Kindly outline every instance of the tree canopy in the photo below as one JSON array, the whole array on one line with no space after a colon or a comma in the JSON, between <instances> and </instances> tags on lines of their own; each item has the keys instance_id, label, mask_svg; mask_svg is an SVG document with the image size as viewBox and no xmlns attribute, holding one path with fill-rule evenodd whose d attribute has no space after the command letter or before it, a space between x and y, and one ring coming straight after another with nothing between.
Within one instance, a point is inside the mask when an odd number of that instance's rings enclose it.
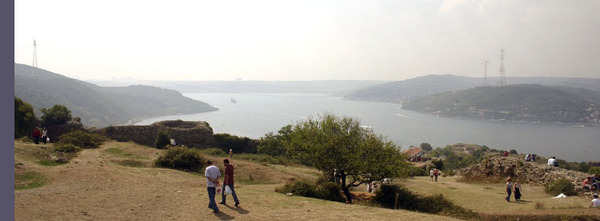
<instances>
[{"instance_id":1,"label":"tree canopy","mask_svg":"<svg viewBox=\"0 0 600 221\"><path fill-rule=\"evenodd\" d=\"M66 106L62 105L54 105L54 106L48 109L44 108L40 109L43 114L41 121L42 120L42 125L59 125L63 124L72 119L71 112Z\"/></svg>"},{"instance_id":2,"label":"tree canopy","mask_svg":"<svg viewBox=\"0 0 600 221\"><path fill-rule=\"evenodd\" d=\"M15 117L14 125L15 127L15 138L26 136L30 131L32 131L35 126L36 117L34 113L33 108L30 104L23 101L19 98L15 97L14 111Z\"/></svg>"},{"instance_id":3,"label":"tree canopy","mask_svg":"<svg viewBox=\"0 0 600 221\"><path fill-rule=\"evenodd\" d=\"M310 166L314 167L327 174L332 174L336 170L341 179L341 185L347 199L351 203L350 187L355 187L361 184L393 177L401 177L406 175L407 164L399 150L392 142L387 141L384 137L377 135L369 128L361 127L359 121L348 117L340 118L332 114L325 114L316 119L310 118L293 126L290 131L285 130L287 141L283 142L288 156Z\"/></svg>"}]
</instances>

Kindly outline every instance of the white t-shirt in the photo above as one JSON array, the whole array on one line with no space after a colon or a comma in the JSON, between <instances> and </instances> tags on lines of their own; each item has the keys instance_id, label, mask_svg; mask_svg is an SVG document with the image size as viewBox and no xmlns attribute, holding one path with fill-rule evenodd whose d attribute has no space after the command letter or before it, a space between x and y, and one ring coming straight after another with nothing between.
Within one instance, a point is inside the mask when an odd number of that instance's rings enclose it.
<instances>
[{"instance_id":1,"label":"white t-shirt","mask_svg":"<svg viewBox=\"0 0 600 221\"><path fill-rule=\"evenodd\" d=\"M595 198L591 201L592 203L594 208L600 208L600 199L596 198Z\"/></svg>"},{"instance_id":2,"label":"white t-shirt","mask_svg":"<svg viewBox=\"0 0 600 221\"><path fill-rule=\"evenodd\" d=\"M214 165L210 165L212 166L208 166L205 170L205 176L207 177L206 182L207 180L207 187L216 187L216 184L209 180L208 177L213 178L211 179L216 179L221 176L221 174L219 170L219 168Z\"/></svg>"},{"instance_id":3,"label":"white t-shirt","mask_svg":"<svg viewBox=\"0 0 600 221\"><path fill-rule=\"evenodd\" d=\"M548 158L548 166L554 166L555 164L555 159L554 158L550 158L549 160Z\"/></svg>"}]
</instances>

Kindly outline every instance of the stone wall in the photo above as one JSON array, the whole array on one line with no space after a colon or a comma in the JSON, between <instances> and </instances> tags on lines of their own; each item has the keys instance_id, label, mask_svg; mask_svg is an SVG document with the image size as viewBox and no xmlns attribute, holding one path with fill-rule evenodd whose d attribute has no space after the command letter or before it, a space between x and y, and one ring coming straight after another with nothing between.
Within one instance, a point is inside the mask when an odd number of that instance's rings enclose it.
<instances>
[{"instance_id":1,"label":"stone wall","mask_svg":"<svg viewBox=\"0 0 600 221\"><path fill-rule=\"evenodd\" d=\"M122 142L132 141L139 144L153 147L155 143L158 134L160 130L167 130L171 138L176 140L177 145L184 145L191 148L197 148L201 149L213 147L218 147L218 144L214 137L212 128L205 121L189 121L175 120L173 121L164 121L153 123L155 124L140 126L110 126L97 131L112 139Z\"/></svg>"}]
</instances>

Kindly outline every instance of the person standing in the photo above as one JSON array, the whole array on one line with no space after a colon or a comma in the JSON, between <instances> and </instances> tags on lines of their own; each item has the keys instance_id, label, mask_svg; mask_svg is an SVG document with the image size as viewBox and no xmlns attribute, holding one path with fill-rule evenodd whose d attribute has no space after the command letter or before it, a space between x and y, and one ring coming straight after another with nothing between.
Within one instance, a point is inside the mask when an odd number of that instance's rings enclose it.
<instances>
[{"instance_id":1,"label":"person standing","mask_svg":"<svg viewBox=\"0 0 600 221\"><path fill-rule=\"evenodd\" d=\"M229 149L228 155L229 153L229 158L232 159L233 153L232 149Z\"/></svg>"},{"instance_id":2,"label":"person standing","mask_svg":"<svg viewBox=\"0 0 600 221\"><path fill-rule=\"evenodd\" d=\"M430 169L429 174L429 180L433 182L434 173L434 169Z\"/></svg>"},{"instance_id":3,"label":"person standing","mask_svg":"<svg viewBox=\"0 0 600 221\"><path fill-rule=\"evenodd\" d=\"M519 181L520 180L516 180L514 184L514 194L515 192L514 196L516 201L519 201L521 197L521 185Z\"/></svg>"},{"instance_id":4,"label":"person standing","mask_svg":"<svg viewBox=\"0 0 600 221\"><path fill-rule=\"evenodd\" d=\"M437 182L439 174L440 174L439 170L437 169L438 168L434 169L434 172L435 182Z\"/></svg>"},{"instance_id":5,"label":"person standing","mask_svg":"<svg viewBox=\"0 0 600 221\"><path fill-rule=\"evenodd\" d=\"M225 173L224 179L223 182L223 187L225 188L229 187L231 191L231 194L235 202L235 206L239 206L239 200L234 189L234 169L232 165L230 164L228 159L224 159ZM222 194L222 200L219 204L226 204L226 200L225 189L223 189Z\"/></svg>"},{"instance_id":6,"label":"person standing","mask_svg":"<svg viewBox=\"0 0 600 221\"><path fill-rule=\"evenodd\" d=\"M41 134L43 143L46 144L47 142L47 132L48 132L46 128L44 127Z\"/></svg>"},{"instance_id":7,"label":"person standing","mask_svg":"<svg viewBox=\"0 0 600 221\"><path fill-rule=\"evenodd\" d=\"M213 163L209 160L206 162L207 166L205 170L205 175L207 179L207 189L209 197L209 203L208 207L214 210L212 211L216 213L220 212L219 211L219 207L218 209L215 199L216 191L216 187L220 185L219 183L219 179L221 176L221 172L220 174L219 168L212 164Z\"/></svg>"},{"instance_id":8,"label":"person standing","mask_svg":"<svg viewBox=\"0 0 600 221\"><path fill-rule=\"evenodd\" d=\"M39 128L35 127L33 131L32 135L34 138L34 140L35 144L39 144L40 135L41 135Z\"/></svg>"},{"instance_id":9,"label":"person standing","mask_svg":"<svg viewBox=\"0 0 600 221\"><path fill-rule=\"evenodd\" d=\"M513 185L512 180L513 179L509 178L507 180L506 187L507 197L504 199L509 202L510 202L510 198L512 190Z\"/></svg>"}]
</instances>

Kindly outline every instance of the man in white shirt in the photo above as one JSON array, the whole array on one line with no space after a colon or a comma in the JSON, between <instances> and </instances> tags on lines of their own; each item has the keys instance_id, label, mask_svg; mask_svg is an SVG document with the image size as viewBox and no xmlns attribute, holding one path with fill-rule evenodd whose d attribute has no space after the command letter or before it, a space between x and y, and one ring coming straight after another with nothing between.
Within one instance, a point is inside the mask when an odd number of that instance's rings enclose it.
<instances>
[{"instance_id":1,"label":"man in white shirt","mask_svg":"<svg viewBox=\"0 0 600 221\"><path fill-rule=\"evenodd\" d=\"M556 158L554 157L550 157L548 160L548 166L557 166L556 162Z\"/></svg>"},{"instance_id":2,"label":"man in white shirt","mask_svg":"<svg viewBox=\"0 0 600 221\"><path fill-rule=\"evenodd\" d=\"M591 202L590 207L595 208L600 208L600 199L598 199L598 194L594 193L593 198L594 198Z\"/></svg>"},{"instance_id":3,"label":"man in white shirt","mask_svg":"<svg viewBox=\"0 0 600 221\"><path fill-rule=\"evenodd\" d=\"M214 165L211 164L213 163L209 160L206 162L207 166L205 170L205 175L207 179L207 189L209 197L209 205L208 207L212 209L215 213L219 213L219 209L217 206L215 199L216 191L216 187L220 185L219 183L219 179L221 175L219 168Z\"/></svg>"}]
</instances>

